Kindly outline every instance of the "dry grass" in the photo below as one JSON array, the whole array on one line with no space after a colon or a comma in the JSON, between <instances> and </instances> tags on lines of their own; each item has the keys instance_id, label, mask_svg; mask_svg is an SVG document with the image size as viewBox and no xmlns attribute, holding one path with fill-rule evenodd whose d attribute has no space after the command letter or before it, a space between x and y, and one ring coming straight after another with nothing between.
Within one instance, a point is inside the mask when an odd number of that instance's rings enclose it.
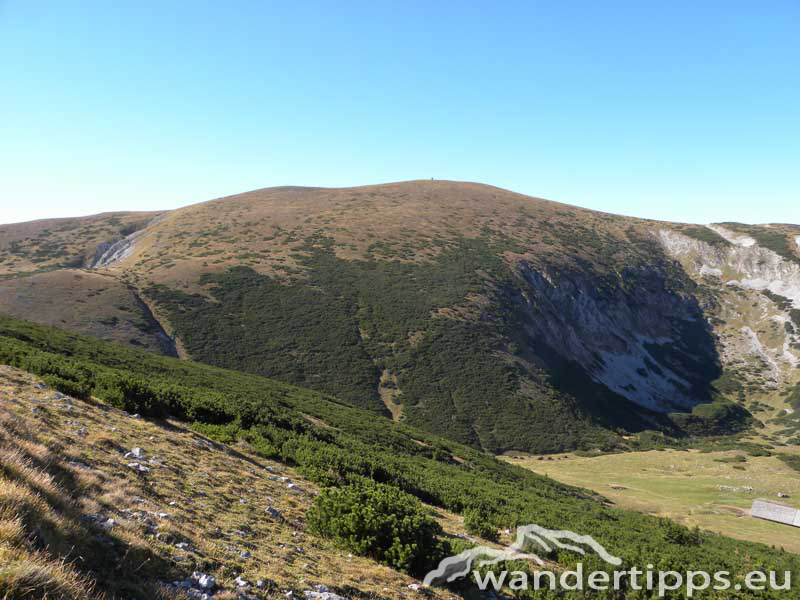
<instances>
[{"instance_id":1,"label":"dry grass","mask_svg":"<svg viewBox=\"0 0 800 600\"><path fill-rule=\"evenodd\" d=\"M235 589L234 579L240 575L249 582L265 581L265 588L247 591L252 598L282 597L290 589L297 595L319 583L349 598L407 598L422 594L408 588L414 579L343 550L306 532L304 516L318 490L283 464L258 458L244 444L231 449L214 443L176 423L154 423L132 417L104 405L71 400L49 390L35 388L36 378L9 367L0 366L0 562L0 599L24 598L170 598L162 583L184 579L196 570L214 575L227 591ZM144 448L147 473L137 473L125 465L137 459L123 457L132 447ZM439 511L439 519L451 535L464 531L459 518ZM282 513L283 520L272 520L264 510L271 505ZM290 478L302 491L290 490L282 477ZM426 597L451 597L437 590L425 592ZM101 527L109 519L115 520L111 529Z\"/></svg>"},{"instance_id":2,"label":"dry grass","mask_svg":"<svg viewBox=\"0 0 800 600\"><path fill-rule=\"evenodd\" d=\"M412 262L429 260L462 236L477 237L492 231L492 236L518 242L524 250L522 254L505 257L511 262L522 256L534 260L548 254L550 262L561 260L575 252L564 250L553 231L572 228L579 223L623 244L630 228L648 229L652 222L596 212L473 183L425 180L351 188L267 188L173 210L148 228L137 241L132 254L108 270L142 287L152 282L201 293L205 291L196 284L201 273L221 271L233 265L246 265L262 273L285 279L286 268L304 270L294 257L310 235L319 234L334 240L334 250L340 258L351 260L374 256ZM592 252L583 252L582 260L593 260Z\"/></svg>"},{"instance_id":3,"label":"dry grass","mask_svg":"<svg viewBox=\"0 0 800 600\"><path fill-rule=\"evenodd\" d=\"M116 277L91 271L72 269L64 269L0 281L0 312L26 320L33 316L41 323L124 344L135 343L138 347L154 351L160 351L161 346L155 331L146 330L147 317L132 291Z\"/></svg>"},{"instance_id":4,"label":"dry grass","mask_svg":"<svg viewBox=\"0 0 800 600\"><path fill-rule=\"evenodd\" d=\"M12 599L62 598L75 600L95 597L92 582L67 561L72 549L67 541L76 533L65 514L75 509L67 492L57 484L45 467L54 464L54 458L45 447L34 443L21 428L20 422L5 413L0 416L0 437L0 597Z\"/></svg>"}]
</instances>

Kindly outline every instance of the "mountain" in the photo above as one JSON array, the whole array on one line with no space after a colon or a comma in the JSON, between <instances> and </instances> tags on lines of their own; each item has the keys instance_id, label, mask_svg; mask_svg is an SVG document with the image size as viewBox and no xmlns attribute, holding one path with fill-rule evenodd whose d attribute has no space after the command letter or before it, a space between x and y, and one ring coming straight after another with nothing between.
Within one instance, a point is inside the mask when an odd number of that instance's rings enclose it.
<instances>
[{"instance_id":1,"label":"mountain","mask_svg":"<svg viewBox=\"0 0 800 600\"><path fill-rule=\"evenodd\" d=\"M306 597L319 600L471 596L465 582L450 589L418 589L421 578L444 558L476 546L508 546L515 526L533 526L584 533L621 560L624 569L655 563L660 570L727 572L738 582L752 569L799 572L800 557L777 547L785 533L777 525L772 546L727 538L715 533L688 528L654 516L622 510L595 493L562 484L474 449L375 415L329 396L243 372L227 370L0 316L0 386L0 596L12 600L52 599L191 598L210 592L217 598ZM545 568L561 573L581 562L588 571L607 567L598 556L574 553L572 543L544 549ZM378 490L369 502L356 505L344 502L353 491ZM425 545L415 544L417 522L434 530L435 538ZM396 560L410 552L427 561L414 571ZM327 506L330 527L319 533L314 516ZM392 521L398 508L412 512L408 522ZM625 585L608 598L628 598L631 590ZM513 567L531 572L537 566L516 560ZM766 590L758 597L783 598L786 593ZM328 586L338 597L312 595ZM337 525L345 527L346 536L330 536ZM584 597L584 592L565 593L564 598Z\"/></svg>"},{"instance_id":2,"label":"mountain","mask_svg":"<svg viewBox=\"0 0 800 600\"><path fill-rule=\"evenodd\" d=\"M161 213L124 213L0 226L0 312L231 369L255 373L331 394L356 406L491 452L518 450L542 452L627 446L632 434L655 430L673 437L729 434L760 426L777 441L792 441L800 433L797 359L800 355L800 227L793 225L687 225L616 216L539 199L480 184L439 181L418 181L343 189L284 187L260 190Z\"/></svg>"}]
</instances>

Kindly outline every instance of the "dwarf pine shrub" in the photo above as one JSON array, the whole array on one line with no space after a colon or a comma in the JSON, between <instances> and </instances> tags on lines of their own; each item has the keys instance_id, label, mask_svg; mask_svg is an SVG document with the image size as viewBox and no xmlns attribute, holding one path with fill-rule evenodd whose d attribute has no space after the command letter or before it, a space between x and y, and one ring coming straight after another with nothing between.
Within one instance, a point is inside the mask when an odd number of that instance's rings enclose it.
<instances>
[{"instance_id":1,"label":"dwarf pine shrub","mask_svg":"<svg viewBox=\"0 0 800 600\"><path fill-rule=\"evenodd\" d=\"M391 486L366 481L349 486L324 490L316 499L307 516L309 526L314 532L337 541L353 552L373 559L392 568L413 574L422 572L439 558L440 544L436 537L441 531L439 524L431 517L417 499Z\"/></svg>"}]
</instances>

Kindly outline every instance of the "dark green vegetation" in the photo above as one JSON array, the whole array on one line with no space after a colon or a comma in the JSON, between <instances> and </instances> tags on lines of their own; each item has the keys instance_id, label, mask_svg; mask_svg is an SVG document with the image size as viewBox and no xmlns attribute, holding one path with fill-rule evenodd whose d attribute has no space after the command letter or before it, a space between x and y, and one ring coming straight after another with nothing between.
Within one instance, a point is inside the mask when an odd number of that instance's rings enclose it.
<instances>
[{"instance_id":1,"label":"dark green vegetation","mask_svg":"<svg viewBox=\"0 0 800 600\"><path fill-rule=\"evenodd\" d=\"M620 433L640 431L656 424L671 435L698 434L702 419L685 420L653 414L594 381L585 368L550 347L541 331L552 319L544 310L560 310L557 299L541 298L501 255L518 249L516 242L488 234L476 239L461 238L441 249L434 260L415 263L381 259L345 260L336 256L331 239L319 236L307 239L292 256L302 268L300 276L277 279L243 266L203 276L200 282L209 294L191 294L162 285L151 286L143 291L167 316L191 357L203 362L262 375L328 393L362 408L389 415L380 397L382 372L389 376L406 423L495 453L511 449L545 452L599 448L608 450L623 444ZM578 294L591 294L596 304L614 303L646 306L664 296L678 312L700 313L682 289L692 283L668 261L657 269L642 266L594 276L587 283L578 271L566 271L561 275L581 281ZM681 341L648 347L656 363L675 366L692 387L684 392L700 401L712 400L711 382L719 375L711 337L700 319L671 324ZM655 249L632 233L629 242L651 262ZM590 244L594 231L574 226L569 235L582 234L576 245ZM613 264L614 252L609 249L601 258ZM740 419L729 427L738 431L747 419ZM612 250L620 244L603 241ZM728 413L733 421L743 415Z\"/></svg>"},{"instance_id":2,"label":"dark green vegetation","mask_svg":"<svg viewBox=\"0 0 800 600\"><path fill-rule=\"evenodd\" d=\"M715 459L715 462L726 463L747 463L747 457L742 455L737 454L729 457L722 457L724 458Z\"/></svg>"},{"instance_id":3,"label":"dark green vegetation","mask_svg":"<svg viewBox=\"0 0 800 600\"><path fill-rule=\"evenodd\" d=\"M329 488L316 498L307 516L308 524L312 531L340 542L345 548L363 556L367 556L394 569L421 576L447 551L436 538L443 530L418 500L392 486L366 481L340 488Z\"/></svg>"},{"instance_id":4,"label":"dark green vegetation","mask_svg":"<svg viewBox=\"0 0 800 600\"><path fill-rule=\"evenodd\" d=\"M708 227L697 225L681 225L674 227L682 234L717 247L724 247L733 245L730 242Z\"/></svg>"},{"instance_id":5,"label":"dark green vegetation","mask_svg":"<svg viewBox=\"0 0 800 600\"><path fill-rule=\"evenodd\" d=\"M792 388L787 395L787 400L790 406L797 411L800 410L800 382Z\"/></svg>"},{"instance_id":6,"label":"dark green vegetation","mask_svg":"<svg viewBox=\"0 0 800 600\"><path fill-rule=\"evenodd\" d=\"M800 473L800 455L785 454L779 454L778 458L787 465L796 471Z\"/></svg>"},{"instance_id":7,"label":"dark green vegetation","mask_svg":"<svg viewBox=\"0 0 800 600\"><path fill-rule=\"evenodd\" d=\"M224 273L204 276L202 283L210 286L214 302L160 286L145 291L166 311L191 355L200 361L277 378L329 393L368 409L386 412L378 396L378 381L382 368L394 368L402 373L417 361L430 358L425 348L417 351L408 338L431 325L433 311L463 302L467 294L481 291L482 280L476 272L480 267L500 271L501 263L490 255L485 245L465 241L461 247L444 253L438 262L424 265L385 261L347 261L336 258L329 248L329 240L322 239L307 245L297 258L309 267L309 280L293 285L264 276L246 267L233 268ZM497 348L488 342L461 367L470 384L480 386L464 404L469 404L503 378L513 379L491 354ZM481 334L490 334L488 326L465 326L452 320L436 319L439 331L427 345L441 343L470 348ZM421 400L421 390L409 390L404 401L413 405ZM495 386L497 396L508 394L508 386Z\"/></svg>"},{"instance_id":8,"label":"dark green vegetation","mask_svg":"<svg viewBox=\"0 0 800 600\"><path fill-rule=\"evenodd\" d=\"M479 503L475 506L470 506L464 509L463 513L464 525L468 533L478 536L490 541L497 542L499 538L498 531L499 524L495 521L495 514L493 508Z\"/></svg>"},{"instance_id":9,"label":"dark green vegetation","mask_svg":"<svg viewBox=\"0 0 800 600\"><path fill-rule=\"evenodd\" d=\"M795 309L791 300L785 297L767 290L763 290L762 293L776 304L780 310L788 313L791 320L796 331L800 332L800 309ZM787 323L790 328L792 326Z\"/></svg>"},{"instance_id":10,"label":"dark green vegetation","mask_svg":"<svg viewBox=\"0 0 800 600\"><path fill-rule=\"evenodd\" d=\"M782 430L779 433L790 438L787 442L793 444L800 445L800 382L782 393L786 403L791 408L783 411L776 417L769 422L781 426Z\"/></svg>"},{"instance_id":11,"label":"dark green vegetation","mask_svg":"<svg viewBox=\"0 0 800 600\"><path fill-rule=\"evenodd\" d=\"M617 454L628 451L642 452L667 449L682 450L696 449L704 453L731 451L738 451L750 456L769 456L773 454L774 446L767 442L754 442L745 440L750 431L735 432L727 427L722 435L705 435L694 437L686 437L676 438L667 436L658 431L648 430L639 433L626 440L627 447L623 449L617 449L611 452L604 452L598 449L590 451L575 451L576 456L587 457L599 456L607 454ZM706 426L711 429L720 424L712 420ZM681 414L683 418L694 420L698 416Z\"/></svg>"},{"instance_id":12,"label":"dark green vegetation","mask_svg":"<svg viewBox=\"0 0 800 600\"><path fill-rule=\"evenodd\" d=\"M160 356L0 316L0 361L43 375L93 390L92 395L147 415L173 414L196 422L194 426L222 440L247 439L260 453L298 466L301 473L324 486L339 487L371 481L393 487L428 504L459 513L479 509L489 521L507 527L533 523L553 529L567 529L590 535L622 559L625 566L654 564L662 570L726 570L740 576L754 569L792 570L795 580L800 574L800 557L761 545L735 541L715 534L694 532L664 520L611 508L589 493L557 483L473 449L382 418L326 396L252 375ZM572 566L579 556L557 549L547 557ZM386 492L387 506L399 501L415 516L417 512L402 495ZM747 596L730 593L729 598L784 597L748 592ZM616 598L634 598L633 592L623 590Z\"/></svg>"},{"instance_id":13,"label":"dark green vegetation","mask_svg":"<svg viewBox=\"0 0 800 600\"><path fill-rule=\"evenodd\" d=\"M721 436L739 433L756 424L756 421L746 409L737 404L723 400L707 403L696 405L690 414L684 413L674 413L670 416L683 430L691 436Z\"/></svg>"},{"instance_id":14,"label":"dark green vegetation","mask_svg":"<svg viewBox=\"0 0 800 600\"><path fill-rule=\"evenodd\" d=\"M0 281L25 277L27 277L66 268L70 268L71 265L65 263L57 265L44 267L29 271L8 273L0 274Z\"/></svg>"}]
</instances>

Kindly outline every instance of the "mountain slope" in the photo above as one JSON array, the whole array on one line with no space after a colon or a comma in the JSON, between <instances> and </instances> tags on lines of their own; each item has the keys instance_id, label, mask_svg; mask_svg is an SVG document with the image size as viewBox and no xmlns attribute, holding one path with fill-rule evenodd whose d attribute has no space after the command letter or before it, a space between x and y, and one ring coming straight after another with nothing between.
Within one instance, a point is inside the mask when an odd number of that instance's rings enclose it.
<instances>
[{"instance_id":1,"label":"mountain slope","mask_svg":"<svg viewBox=\"0 0 800 600\"><path fill-rule=\"evenodd\" d=\"M42 323L79 331L102 338L127 343L172 356L177 356L176 344L166 333L133 287L125 284L115 277L98 271L75 269L60 269L35 273L22 277L0 279L0 312L21 317L34 316Z\"/></svg>"},{"instance_id":2,"label":"mountain slope","mask_svg":"<svg viewBox=\"0 0 800 600\"><path fill-rule=\"evenodd\" d=\"M415 579L341 549L307 532L305 514L318 492L317 486L279 462L260 458L244 441L232 447L215 442L177 422L158 423L142 419L101 403L82 401L57 392L26 372L0 365L0 556L4 557L0 579L0 597L14 599L64 598L87 600L102 596L124 598L176 598L174 581L201 589L191 574L198 571L216 578L214 593L219 598L238 598L237 591L252 599L282 596L292 589L297 596L322 584L338 594L402 598ZM141 449L141 458L125 457L133 448ZM447 529L457 520L440 515ZM144 473L129 466L133 464L147 465ZM432 597L444 597L444 591L431 590ZM75 555L64 564L59 558ZM249 584L239 587L237 577ZM12 522L14 537L7 533Z\"/></svg>"},{"instance_id":3,"label":"mountain slope","mask_svg":"<svg viewBox=\"0 0 800 600\"><path fill-rule=\"evenodd\" d=\"M39 220L0 226L0 276L27 274L62 268L92 266L103 256L111 245L152 223L161 213L134 212L102 213L87 217Z\"/></svg>"},{"instance_id":4,"label":"mountain slope","mask_svg":"<svg viewBox=\"0 0 800 600\"><path fill-rule=\"evenodd\" d=\"M672 435L736 432L751 422L744 409L696 410L697 405L727 398L738 402L738 392L724 385L726 370L743 352L727 353L713 319L717 301L700 275L668 244L670 235L713 247L729 243L712 229L615 216L533 198L484 185L455 182L421 181L343 189L273 187L155 215L121 239L116 235L83 266L116 279L145 303L158 326L158 339L171 335L179 352L205 362L264 375L329 393L372 411L496 452L512 449L547 452L573 448L614 448L624 434L655 428ZM782 251L777 260L791 265L791 226L762 235L761 240ZM6 312L51 323L56 321L39 309L10 301ZM796 381L787 362L774 393L787 392ZM79 311L89 324L98 322L92 311ZM54 285L50 295L61 298L63 289ZM45 238L28 230L28 240ZM114 331L94 331L110 338ZM7 244L6 256L17 257Z\"/></svg>"},{"instance_id":5,"label":"mountain slope","mask_svg":"<svg viewBox=\"0 0 800 600\"><path fill-rule=\"evenodd\" d=\"M104 567L73 560L74 575L91 575L86 569L99 568L102 583L158 584L165 572L179 577L196 567L217 573L226 588L239 572L254 578L263 572L281 586L321 581L331 570L343 569L346 575L335 584L348 582L348 563L360 568L354 588L341 590L350 598L359 598L385 581L403 582L403 577L338 555L326 541L307 537L300 525L309 493L317 486L347 486L368 480L397 488L433 506L446 523L445 531L458 532L459 518L444 512L463 514L480 511L483 526L496 530L534 523L549 528L585 532L622 559L624 566L642 566L657 559L660 569L728 571L737 579L754 568L798 571L798 556L777 549L688 529L654 517L616 509L600 497L504 463L475 450L373 415L328 397L252 375L165 357L8 318L0 318L0 362L37 374L60 392L33 386L30 376L8 367L1 370L2 447L10 436L36 468L53 468L76 496L56 514L67 519L88 513L100 537L80 536L81 545L109 544ZM290 546L298 543L320 560L319 569L288 547L250 549L252 558L234 554L253 540L236 532L259 532L266 539ZM63 529L36 528L24 503L1 501L0 508L20 511L32 550ZM26 486L33 475L12 455L0 452L0 476ZM594 564L593 559L562 549L547 553L546 559L573 569L576 560ZM290 526L264 519L266 502L285 509ZM300 492L265 472L268 468L300 478ZM57 560L70 551L69 537L62 546L42 545ZM0 551L24 549L22 540L0 538ZM443 555L465 548L461 538L448 538ZM169 537L150 538L156 533L188 538L189 547L175 547ZM147 560L134 572L124 569L128 555ZM39 484L45 502L57 502L59 495ZM165 421L154 417L168 413L181 417ZM147 420L130 416L135 409ZM124 578L113 579L116 568ZM5 526L0 535L14 531Z\"/></svg>"}]
</instances>

